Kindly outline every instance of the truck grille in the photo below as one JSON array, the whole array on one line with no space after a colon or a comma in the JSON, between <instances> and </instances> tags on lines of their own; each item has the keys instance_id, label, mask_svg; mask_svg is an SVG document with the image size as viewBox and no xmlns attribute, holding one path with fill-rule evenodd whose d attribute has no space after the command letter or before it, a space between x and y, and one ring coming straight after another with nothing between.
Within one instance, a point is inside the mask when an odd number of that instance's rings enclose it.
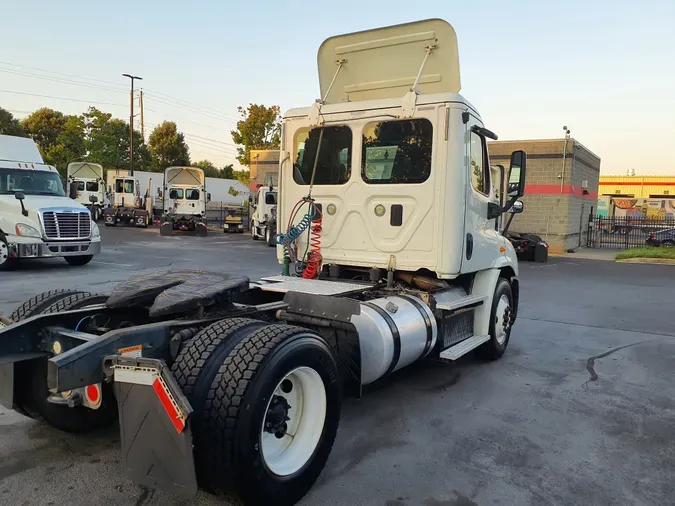
<instances>
[{"instance_id":1,"label":"truck grille","mask_svg":"<svg viewBox=\"0 0 675 506\"><path fill-rule=\"evenodd\" d=\"M46 238L51 239L86 239L90 237L91 229L91 220L89 212L68 212L46 211L42 213L42 219Z\"/></svg>"}]
</instances>

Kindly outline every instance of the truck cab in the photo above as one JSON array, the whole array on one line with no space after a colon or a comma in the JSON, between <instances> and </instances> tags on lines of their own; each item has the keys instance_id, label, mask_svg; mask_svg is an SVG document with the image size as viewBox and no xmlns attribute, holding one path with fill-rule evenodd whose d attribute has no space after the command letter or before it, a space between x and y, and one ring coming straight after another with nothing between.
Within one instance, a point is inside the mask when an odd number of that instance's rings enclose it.
<instances>
[{"instance_id":1,"label":"truck cab","mask_svg":"<svg viewBox=\"0 0 675 506\"><path fill-rule=\"evenodd\" d=\"M273 238L276 232L276 215L278 196L278 190L273 185L267 186L260 186L253 194L252 202L251 203L253 210L251 217L251 233L253 240L264 239L269 246L274 246Z\"/></svg>"},{"instance_id":2,"label":"truck cab","mask_svg":"<svg viewBox=\"0 0 675 506\"><path fill-rule=\"evenodd\" d=\"M99 164L87 162L70 162L67 168L67 175L68 191L73 193L69 196L89 209L92 214L92 218L97 222L102 214L102 210L105 204L105 184L103 176L103 167Z\"/></svg>"},{"instance_id":3,"label":"truck cab","mask_svg":"<svg viewBox=\"0 0 675 506\"><path fill-rule=\"evenodd\" d=\"M164 176L163 201L163 222L161 230L161 234L168 234L174 230L189 231L197 231L202 235L206 235L206 206L211 197L206 191L205 175L202 169L195 167L187 167L177 166L166 168Z\"/></svg>"},{"instance_id":4,"label":"truck cab","mask_svg":"<svg viewBox=\"0 0 675 506\"><path fill-rule=\"evenodd\" d=\"M72 265L86 265L101 249L99 228L92 219L91 212L83 205L68 197L56 168L44 163L36 144L30 139L4 135L0 135L0 269L9 269L22 259L62 257Z\"/></svg>"}]
</instances>

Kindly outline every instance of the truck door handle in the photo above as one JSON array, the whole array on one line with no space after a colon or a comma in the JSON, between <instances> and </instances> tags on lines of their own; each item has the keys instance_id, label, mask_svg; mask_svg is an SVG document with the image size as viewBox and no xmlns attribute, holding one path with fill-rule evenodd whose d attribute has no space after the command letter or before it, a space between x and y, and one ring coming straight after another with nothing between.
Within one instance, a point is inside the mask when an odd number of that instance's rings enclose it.
<instances>
[{"instance_id":1,"label":"truck door handle","mask_svg":"<svg viewBox=\"0 0 675 506\"><path fill-rule=\"evenodd\" d=\"M471 233L467 233L466 240L466 260L470 260L472 256L473 246L473 238Z\"/></svg>"}]
</instances>

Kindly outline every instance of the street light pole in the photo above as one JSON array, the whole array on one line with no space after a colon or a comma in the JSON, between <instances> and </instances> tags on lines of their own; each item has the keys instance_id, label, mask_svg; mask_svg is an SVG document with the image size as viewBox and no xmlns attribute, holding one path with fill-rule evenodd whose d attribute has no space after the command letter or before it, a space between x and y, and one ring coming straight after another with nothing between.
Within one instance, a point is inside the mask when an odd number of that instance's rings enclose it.
<instances>
[{"instance_id":1,"label":"street light pole","mask_svg":"<svg viewBox=\"0 0 675 506\"><path fill-rule=\"evenodd\" d=\"M124 77L130 78L131 82L130 107L130 172L130 176L134 176L133 151L133 129L134 107L134 79L142 80L142 77L135 76L128 74L123 74Z\"/></svg>"}]
</instances>

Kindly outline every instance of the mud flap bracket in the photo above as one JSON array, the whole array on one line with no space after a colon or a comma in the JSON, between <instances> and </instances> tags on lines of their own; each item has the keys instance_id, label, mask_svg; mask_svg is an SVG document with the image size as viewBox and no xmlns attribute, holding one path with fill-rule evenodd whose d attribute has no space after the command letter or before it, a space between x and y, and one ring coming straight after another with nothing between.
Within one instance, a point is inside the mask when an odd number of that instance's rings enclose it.
<instances>
[{"instance_id":1,"label":"mud flap bracket","mask_svg":"<svg viewBox=\"0 0 675 506\"><path fill-rule=\"evenodd\" d=\"M194 462L192 434L190 423L191 405L182 393L163 360L109 356L104 359L104 371L107 377L114 381L114 391L118 403L121 437L121 449L126 473L135 482L144 486L191 498L197 495L198 489Z\"/></svg>"}]
</instances>

